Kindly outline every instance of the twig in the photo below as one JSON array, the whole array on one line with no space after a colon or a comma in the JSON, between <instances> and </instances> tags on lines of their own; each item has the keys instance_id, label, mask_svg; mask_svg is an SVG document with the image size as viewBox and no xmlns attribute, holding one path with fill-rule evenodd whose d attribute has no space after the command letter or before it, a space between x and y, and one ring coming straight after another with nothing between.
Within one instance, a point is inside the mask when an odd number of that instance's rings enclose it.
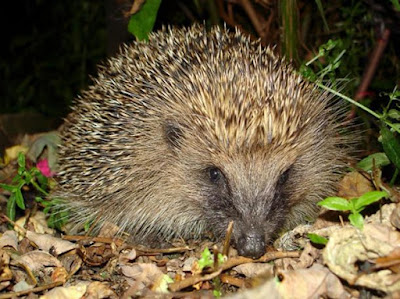
<instances>
[{"instance_id":1,"label":"twig","mask_svg":"<svg viewBox=\"0 0 400 299\"><path fill-rule=\"evenodd\" d=\"M69 235L65 235L61 237L63 238L62 239L70 241L79 241L98 242L107 244L111 244L114 243L118 246L120 246L124 244L124 240L116 238L96 237L85 236Z\"/></svg>"},{"instance_id":2,"label":"twig","mask_svg":"<svg viewBox=\"0 0 400 299\"><path fill-rule=\"evenodd\" d=\"M64 282L62 281L56 281L56 282L45 285L27 290L20 291L16 292L12 292L8 293L0 294L0 299L9 298L14 298L18 297L32 293L40 292L45 290L54 288L55 287L63 285Z\"/></svg>"},{"instance_id":3,"label":"twig","mask_svg":"<svg viewBox=\"0 0 400 299\"><path fill-rule=\"evenodd\" d=\"M274 252L267 252L265 255L258 259L254 260L250 258L242 257L233 258L229 259L224 263L221 266L218 271L213 272L209 274L203 275L195 275L181 281L173 283L169 285L169 289L173 292L175 292L188 287L197 283L203 281L209 280L216 277L224 271L241 264L247 263L268 262L272 260L283 258L297 258L300 256L300 252L297 251L293 252L280 252L276 251Z\"/></svg>"},{"instance_id":4,"label":"twig","mask_svg":"<svg viewBox=\"0 0 400 299\"><path fill-rule=\"evenodd\" d=\"M384 51L387 45L390 35L390 29L385 29L381 37L378 41L372 53L368 64L364 72L361 83L359 86L355 95L355 101L359 101L365 97L367 93L367 90L370 84L375 72ZM347 119L353 119L355 115L356 111L356 107L354 105Z\"/></svg>"},{"instance_id":5,"label":"twig","mask_svg":"<svg viewBox=\"0 0 400 299\"><path fill-rule=\"evenodd\" d=\"M19 225L4 214L2 213L0 213L0 216L3 218L14 227L16 227L22 232L18 232L16 233L21 233L24 237L26 234L27 230Z\"/></svg>"},{"instance_id":6,"label":"twig","mask_svg":"<svg viewBox=\"0 0 400 299\"><path fill-rule=\"evenodd\" d=\"M246 287L246 282L244 279L231 276L232 275L222 274L220 276L221 282L226 283L224 284L228 284L241 288Z\"/></svg>"},{"instance_id":7,"label":"twig","mask_svg":"<svg viewBox=\"0 0 400 299\"><path fill-rule=\"evenodd\" d=\"M224 254L222 255L228 256L230 244L231 236L233 228L233 221L230 221L228 225L226 236L224 242L223 249L222 253Z\"/></svg>"},{"instance_id":8,"label":"twig","mask_svg":"<svg viewBox=\"0 0 400 299\"><path fill-rule=\"evenodd\" d=\"M251 3L247 0L241 0L240 2L242 7L243 7L250 19L257 33L260 38L263 38L263 27L255 10Z\"/></svg>"},{"instance_id":9,"label":"twig","mask_svg":"<svg viewBox=\"0 0 400 299\"><path fill-rule=\"evenodd\" d=\"M218 276L223 270L222 268L217 271L209 274L203 275L195 275L187 278L181 281L175 282L169 285L169 289L173 292L175 292L186 288L199 282L210 280Z\"/></svg>"}]
</instances>

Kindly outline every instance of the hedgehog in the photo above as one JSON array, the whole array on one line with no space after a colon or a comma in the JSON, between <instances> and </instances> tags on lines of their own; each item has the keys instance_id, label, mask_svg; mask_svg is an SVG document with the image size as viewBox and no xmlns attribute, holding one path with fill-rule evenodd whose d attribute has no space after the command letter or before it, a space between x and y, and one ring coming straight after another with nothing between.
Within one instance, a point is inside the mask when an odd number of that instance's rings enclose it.
<instances>
[{"instance_id":1,"label":"hedgehog","mask_svg":"<svg viewBox=\"0 0 400 299\"><path fill-rule=\"evenodd\" d=\"M107 222L115 224L136 242L156 241L165 242L173 238L198 239L211 232L216 240L223 239L229 222L233 221L232 243L240 255L257 258L264 254L267 246L284 230L314 218L318 210L315 203L335 191L335 185L344 168L348 150L346 139L340 134L343 111L333 97L301 77L290 63L274 54L271 48L265 47L236 30L214 27L208 32L201 24L186 28L166 27L150 35L148 42L134 42L123 47L118 55L99 67L99 72L92 85L77 98L60 131L62 142L59 152L58 184L50 196L63 199L63 211L68 210L71 222L77 230L89 221L95 221L98 227Z\"/></svg>"}]
</instances>

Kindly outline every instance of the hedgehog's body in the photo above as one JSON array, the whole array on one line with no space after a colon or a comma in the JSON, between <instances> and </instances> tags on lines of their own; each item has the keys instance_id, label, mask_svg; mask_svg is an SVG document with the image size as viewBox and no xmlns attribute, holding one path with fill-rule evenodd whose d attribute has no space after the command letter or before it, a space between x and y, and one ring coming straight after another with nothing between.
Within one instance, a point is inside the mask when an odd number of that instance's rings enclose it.
<instances>
[{"instance_id":1,"label":"hedgehog's body","mask_svg":"<svg viewBox=\"0 0 400 299\"><path fill-rule=\"evenodd\" d=\"M61 132L63 143L60 152L60 184L52 195L64 197L78 225L92 218L115 223L139 241L156 236L164 239L174 236L195 237L205 230L211 230L217 237L223 235L229 221L234 220L234 240L240 253L251 256L258 256L264 252L266 244L276 232L300 222L316 213L315 203L330 192L342 164L343 152L334 121L338 113L328 102L327 96L299 77L289 65L273 56L271 52L241 35L214 28L210 34L197 25L189 29L164 30L151 36L149 43L136 43L126 48L101 71L95 83L76 103Z\"/></svg>"}]
</instances>

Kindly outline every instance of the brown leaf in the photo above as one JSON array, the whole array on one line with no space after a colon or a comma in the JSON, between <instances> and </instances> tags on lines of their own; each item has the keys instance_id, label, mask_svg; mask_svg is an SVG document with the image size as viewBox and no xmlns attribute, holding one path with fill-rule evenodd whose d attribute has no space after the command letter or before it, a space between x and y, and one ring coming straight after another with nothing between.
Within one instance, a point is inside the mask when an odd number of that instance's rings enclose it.
<instances>
[{"instance_id":1,"label":"brown leaf","mask_svg":"<svg viewBox=\"0 0 400 299\"><path fill-rule=\"evenodd\" d=\"M7 247L11 247L15 249L16 250L18 250L18 240L16 232L11 230L7 230L9 231L4 232L2 236L0 238L0 248Z\"/></svg>"},{"instance_id":2,"label":"brown leaf","mask_svg":"<svg viewBox=\"0 0 400 299\"><path fill-rule=\"evenodd\" d=\"M359 197L365 193L371 191L375 190L370 180L366 178L358 172L354 171L345 175L341 181L339 185L338 196L343 197L349 199Z\"/></svg>"},{"instance_id":3,"label":"brown leaf","mask_svg":"<svg viewBox=\"0 0 400 299\"><path fill-rule=\"evenodd\" d=\"M23 255L19 257L13 256L13 257L17 263L23 265L28 268L32 271L38 271L46 267L62 267L62 265L60 261L49 253L37 250L29 252L28 252Z\"/></svg>"},{"instance_id":4,"label":"brown leaf","mask_svg":"<svg viewBox=\"0 0 400 299\"><path fill-rule=\"evenodd\" d=\"M95 299L108 298L115 299L113 298L118 298L114 291L112 290L108 284L101 282L96 281L91 283L90 283L85 294L85 299Z\"/></svg>"},{"instance_id":5,"label":"brown leaf","mask_svg":"<svg viewBox=\"0 0 400 299\"><path fill-rule=\"evenodd\" d=\"M66 252L76 248L78 247L78 245L68 241L64 240L61 239L48 234L41 234L30 231L27 231L26 236L29 240L36 244L38 247L44 251L48 252L52 251L53 254L59 255Z\"/></svg>"}]
</instances>

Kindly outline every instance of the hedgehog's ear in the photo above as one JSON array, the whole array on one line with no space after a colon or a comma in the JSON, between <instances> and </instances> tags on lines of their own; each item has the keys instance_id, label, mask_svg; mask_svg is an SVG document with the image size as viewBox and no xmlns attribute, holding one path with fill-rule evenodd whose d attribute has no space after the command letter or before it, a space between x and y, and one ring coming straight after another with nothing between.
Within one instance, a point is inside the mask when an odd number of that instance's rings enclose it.
<instances>
[{"instance_id":1,"label":"hedgehog's ear","mask_svg":"<svg viewBox=\"0 0 400 299\"><path fill-rule=\"evenodd\" d=\"M167 122L164 126L164 130L165 138L169 146L171 146L173 148L178 148L180 145L180 139L182 138L183 134L182 130L181 129L178 124L169 122Z\"/></svg>"}]
</instances>

